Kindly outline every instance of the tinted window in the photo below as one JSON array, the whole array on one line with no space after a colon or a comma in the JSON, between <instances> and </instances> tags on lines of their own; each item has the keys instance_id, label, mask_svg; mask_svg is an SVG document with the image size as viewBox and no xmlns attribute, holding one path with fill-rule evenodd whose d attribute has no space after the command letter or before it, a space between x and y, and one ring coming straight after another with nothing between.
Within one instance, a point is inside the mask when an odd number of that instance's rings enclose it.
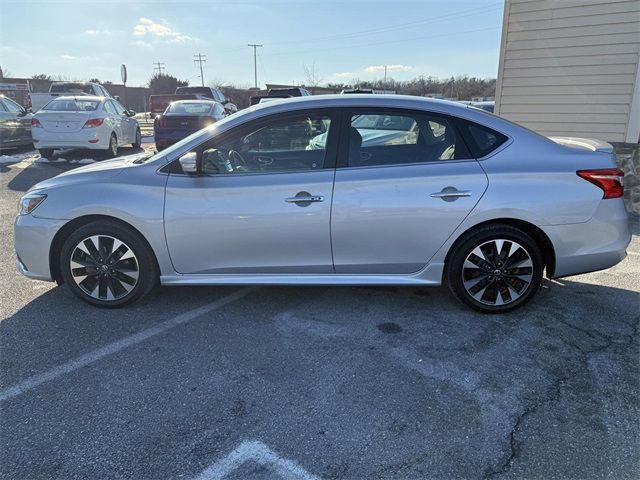
<instances>
[{"instance_id":1,"label":"tinted window","mask_svg":"<svg viewBox=\"0 0 640 480\"><path fill-rule=\"evenodd\" d=\"M80 98L74 99L66 99L54 100L48 103L42 110L57 111L92 111L96 110L100 102L99 100L84 100Z\"/></svg>"},{"instance_id":2,"label":"tinted window","mask_svg":"<svg viewBox=\"0 0 640 480\"><path fill-rule=\"evenodd\" d=\"M508 137L485 126L464 120L459 120L458 123L461 131L474 158L480 158L489 154L507 141Z\"/></svg>"},{"instance_id":3,"label":"tinted window","mask_svg":"<svg viewBox=\"0 0 640 480\"><path fill-rule=\"evenodd\" d=\"M6 107L4 106L4 102L0 101L0 111L5 112L7 111Z\"/></svg>"},{"instance_id":4,"label":"tinted window","mask_svg":"<svg viewBox=\"0 0 640 480\"><path fill-rule=\"evenodd\" d=\"M452 122L448 118L433 115L416 113L383 113L371 111L352 115L349 136L349 147L348 166L371 166L405 164L471 158L464 144L457 134Z\"/></svg>"},{"instance_id":5,"label":"tinted window","mask_svg":"<svg viewBox=\"0 0 640 480\"><path fill-rule=\"evenodd\" d=\"M310 115L304 114L277 120L272 120L250 131L235 135L233 134L222 141L204 149L203 154L203 172L211 174L220 174L266 172L300 171L324 168L325 146L312 144L313 139L320 135L327 134L331 123L329 116L320 114Z\"/></svg>"},{"instance_id":6,"label":"tinted window","mask_svg":"<svg viewBox=\"0 0 640 480\"><path fill-rule=\"evenodd\" d=\"M165 113L179 114L184 115L207 115L211 110L212 103L181 103L175 102L170 104Z\"/></svg>"},{"instance_id":7,"label":"tinted window","mask_svg":"<svg viewBox=\"0 0 640 480\"><path fill-rule=\"evenodd\" d=\"M4 99L3 103L8 111L14 113L21 113L23 110L21 106L20 106L16 103L8 99Z\"/></svg>"},{"instance_id":8,"label":"tinted window","mask_svg":"<svg viewBox=\"0 0 640 480\"><path fill-rule=\"evenodd\" d=\"M118 102L114 100L110 101L113 105L118 115L123 115L125 114L127 110Z\"/></svg>"},{"instance_id":9,"label":"tinted window","mask_svg":"<svg viewBox=\"0 0 640 480\"><path fill-rule=\"evenodd\" d=\"M79 93L92 94L94 93L91 84L75 83L63 83L61 84L52 84L50 88L50 93Z\"/></svg>"}]
</instances>

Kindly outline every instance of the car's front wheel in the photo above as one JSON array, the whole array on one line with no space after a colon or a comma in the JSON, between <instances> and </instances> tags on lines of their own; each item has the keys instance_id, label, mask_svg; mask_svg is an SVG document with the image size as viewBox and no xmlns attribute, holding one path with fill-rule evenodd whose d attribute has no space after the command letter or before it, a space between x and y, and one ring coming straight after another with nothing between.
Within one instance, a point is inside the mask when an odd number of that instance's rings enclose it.
<instances>
[{"instance_id":1,"label":"car's front wheel","mask_svg":"<svg viewBox=\"0 0 640 480\"><path fill-rule=\"evenodd\" d=\"M75 230L63 243L60 258L60 268L64 281L76 296L93 305L110 308L122 306L136 302L151 292L158 282L159 275L154 255L147 243L137 232L117 222L106 221L87 224Z\"/></svg>"},{"instance_id":2,"label":"car's front wheel","mask_svg":"<svg viewBox=\"0 0 640 480\"><path fill-rule=\"evenodd\" d=\"M456 297L466 304L479 311L486 313L505 313L521 306L532 298L539 288L545 263L540 248L528 234L519 229L506 225L487 225L474 232L455 246L447 263L446 272L449 287Z\"/></svg>"}]
</instances>

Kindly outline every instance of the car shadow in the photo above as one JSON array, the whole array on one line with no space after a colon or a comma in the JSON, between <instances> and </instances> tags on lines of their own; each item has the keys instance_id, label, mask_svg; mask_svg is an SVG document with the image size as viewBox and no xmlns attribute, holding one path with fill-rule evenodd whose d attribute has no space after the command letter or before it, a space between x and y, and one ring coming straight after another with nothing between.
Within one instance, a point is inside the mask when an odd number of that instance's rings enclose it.
<instances>
[{"instance_id":1,"label":"car shadow","mask_svg":"<svg viewBox=\"0 0 640 480\"><path fill-rule=\"evenodd\" d=\"M87 159L98 162L108 159L106 153L97 151L78 149L65 149L61 150L56 150L51 158L46 161L38 161L24 168L13 178L8 182L8 188L15 191L27 191L36 184L44 180L54 177L60 173L82 167ZM125 156L143 153L149 150L142 148L135 148L130 147L121 147L118 152L119 156ZM0 173L8 172L12 164L8 164L0 163ZM28 153L32 150L34 155L38 153L32 149L26 149L19 152L6 153L9 155L13 153Z\"/></svg>"},{"instance_id":2,"label":"car shadow","mask_svg":"<svg viewBox=\"0 0 640 480\"><path fill-rule=\"evenodd\" d=\"M378 303L381 309L405 309L407 303L418 309L403 313L412 324L413 335L429 337L440 322L447 325L448 337L468 339L470 331L482 336L481 329L486 329L485 343L493 337L487 333L496 329L507 330L515 335L529 335L513 333L518 329L527 330L536 327L540 339L529 339L534 342L557 336L559 330L564 331L569 339L581 332L592 338L625 338L634 334L634 324L639 321L640 292L576 281L545 281L537 296L525 306L513 312L500 315L488 315L475 312L455 301L445 287L261 287L262 295L246 297L226 307L232 316L239 315L242 322L243 312L248 309L261 309L260 301L275 305L318 295L326 295L337 299L332 307L334 327L338 324L359 336L357 329L366 326L367 312L359 312L356 305L365 304L375 308ZM0 332L0 377L14 377L16 370L21 373L13 381L56 364L162 322L174 316L208 303L236 291L240 287L163 287L142 302L122 309L101 309L90 306L75 298L65 286L56 286L37 297L4 320ZM393 331L396 325L386 324L378 329ZM255 318L256 323L268 320ZM438 350L429 354L437 356ZM33 283L45 287L45 283Z\"/></svg>"}]
</instances>

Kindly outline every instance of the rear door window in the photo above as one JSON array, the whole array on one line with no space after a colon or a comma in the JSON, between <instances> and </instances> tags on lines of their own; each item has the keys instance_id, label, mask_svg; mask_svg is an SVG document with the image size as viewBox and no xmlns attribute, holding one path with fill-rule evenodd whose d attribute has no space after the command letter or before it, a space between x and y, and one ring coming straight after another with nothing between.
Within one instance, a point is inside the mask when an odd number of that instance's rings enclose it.
<instances>
[{"instance_id":1,"label":"rear door window","mask_svg":"<svg viewBox=\"0 0 640 480\"><path fill-rule=\"evenodd\" d=\"M347 167L357 167L409 164L472 158L452 122L447 116L425 113L375 109L370 111L355 111L350 114L350 121L347 125L348 131L348 150Z\"/></svg>"}]
</instances>

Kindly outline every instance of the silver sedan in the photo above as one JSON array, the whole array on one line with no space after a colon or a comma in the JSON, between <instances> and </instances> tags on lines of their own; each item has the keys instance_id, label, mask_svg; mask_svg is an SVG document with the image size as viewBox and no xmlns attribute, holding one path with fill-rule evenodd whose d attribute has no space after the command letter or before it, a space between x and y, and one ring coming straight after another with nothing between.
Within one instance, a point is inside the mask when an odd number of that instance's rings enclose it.
<instances>
[{"instance_id":1,"label":"silver sedan","mask_svg":"<svg viewBox=\"0 0 640 480\"><path fill-rule=\"evenodd\" d=\"M550 279L608 268L622 261L631 237L623 201L622 172L616 168L610 145L595 140L558 138L553 140L468 105L412 97L376 95L339 95L280 100L252 107L191 135L161 153L143 160L117 159L73 170L38 184L23 197L15 224L15 243L19 271L31 278L65 283L77 297L100 307L119 307L141 299L157 285L216 285L245 284L449 286L455 297L478 311L500 313L517 308L535 296L544 272Z\"/></svg>"}]
</instances>

